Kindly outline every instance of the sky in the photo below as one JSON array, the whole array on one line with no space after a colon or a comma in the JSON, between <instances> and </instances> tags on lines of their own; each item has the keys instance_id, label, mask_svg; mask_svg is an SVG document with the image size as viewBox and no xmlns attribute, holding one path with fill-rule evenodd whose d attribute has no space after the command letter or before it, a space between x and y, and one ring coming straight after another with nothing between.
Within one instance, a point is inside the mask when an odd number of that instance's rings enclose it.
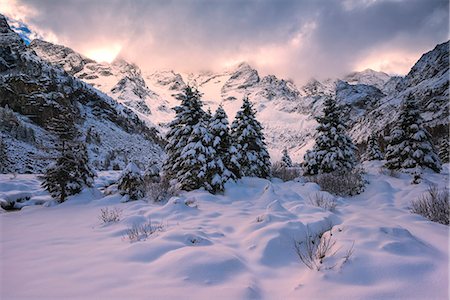
<instances>
[{"instance_id":1,"label":"sky","mask_svg":"<svg viewBox=\"0 0 450 300\"><path fill-rule=\"evenodd\" d=\"M110 61L118 55L137 64L144 70L172 69L179 72L219 71L245 61L254 67L262 74L272 74L299 82L304 82L312 77L320 79L331 77L336 78L353 71L360 71L368 68L393 74L405 75L421 55L449 39L449 0L235 0L63 0L0 0L0 12L11 18L24 22L35 32L49 41L67 46L89 57L99 60Z\"/></svg>"}]
</instances>

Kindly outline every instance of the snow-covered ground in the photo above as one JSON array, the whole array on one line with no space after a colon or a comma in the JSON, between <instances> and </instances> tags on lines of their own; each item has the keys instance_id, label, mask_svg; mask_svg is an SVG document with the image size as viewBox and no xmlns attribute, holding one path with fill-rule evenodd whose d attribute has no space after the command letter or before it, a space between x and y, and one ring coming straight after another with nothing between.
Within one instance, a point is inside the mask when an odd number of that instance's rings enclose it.
<instances>
[{"instance_id":1,"label":"snow-covered ground","mask_svg":"<svg viewBox=\"0 0 450 300\"><path fill-rule=\"evenodd\" d=\"M398 179L379 174L380 162L372 162L366 165L368 183L363 194L349 198L338 198L336 210L332 212L310 205L307 197L321 189L314 183L270 181L250 177L228 185L224 195L215 196L203 191L188 192L171 199L165 204L156 204L140 201L121 203L119 195L102 196L101 187L113 182L119 173L101 171L96 181L96 187L71 198L61 205L28 206L19 211L0 213L1 234L0 239L0 299L9 299L259 299L448 299L448 227L427 220L408 211L409 202L426 190L429 182L444 187L448 184L448 163L441 174L427 174L421 184L411 185L409 176L403 174ZM301 263L295 251L294 241L304 239L307 228L314 233L327 228L331 223L336 252L334 256L324 259L322 271L311 270ZM10 201L18 197L30 197L30 201L50 201L49 196L40 187L35 175L0 175L0 198ZM163 228L143 240L131 242L126 239L127 229L136 224L143 224L151 220L153 225L161 224ZM104 224L97 218L104 207L118 208L122 211L120 222ZM346 263L343 258L353 243L355 252Z\"/></svg>"}]
</instances>

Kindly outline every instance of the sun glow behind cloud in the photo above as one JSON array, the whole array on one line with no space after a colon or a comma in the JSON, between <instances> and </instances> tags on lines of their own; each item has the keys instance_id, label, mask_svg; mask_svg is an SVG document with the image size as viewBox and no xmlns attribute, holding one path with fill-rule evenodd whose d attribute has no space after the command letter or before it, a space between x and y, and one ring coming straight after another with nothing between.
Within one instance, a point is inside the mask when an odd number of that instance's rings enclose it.
<instances>
[{"instance_id":1,"label":"sun glow behind cloud","mask_svg":"<svg viewBox=\"0 0 450 300\"><path fill-rule=\"evenodd\" d=\"M98 62L102 62L111 63L117 56L120 52L122 48L122 46L118 44L114 44L108 46L96 48L88 49L90 50L85 51L85 55L90 58Z\"/></svg>"}]
</instances>

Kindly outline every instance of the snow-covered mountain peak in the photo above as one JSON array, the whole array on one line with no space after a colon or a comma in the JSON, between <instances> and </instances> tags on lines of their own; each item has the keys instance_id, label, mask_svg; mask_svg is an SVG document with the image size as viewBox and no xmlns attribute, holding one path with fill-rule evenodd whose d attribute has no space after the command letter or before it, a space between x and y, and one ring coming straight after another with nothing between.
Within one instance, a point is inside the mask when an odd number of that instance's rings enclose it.
<instances>
[{"instance_id":1,"label":"snow-covered mountain peak","mask_svg":"<svg viewBox=\"0 0 450 300\"><path fill-rule=\"evenodd\" d=\"M366 69L360 72L353 72L344 77L343 80L349 83L350 84L360 84L371 85L376 87L380 89L382 89L384 85L388 82L391 77L387 74L383 72L375 71L371 69Z\"/></svg>"},{"instance_id":2,"label":"snow-covered mountain peak","mask_svg":"<svg viewBox=\"0 0 450 300\"><path fill-rule=\"evenodd\" d=\"M446 74L448 78L449 64L449 41L439 44L432 50L422 55L421 57L411 69L409 73L404 78L409 81L408 86L413 86L426 79L432 77L441 77Z\"/></svg>"},{"instance_id":3,"label":"snow-covered mountain peak","mask_svg":"<svg viewBox=\"0 0 450 300\"><path fill-rule=\"evenodd\" d=\"M56 65L62 68L67 72L72 75L76 73L81 71L86 64L96 63L95 61L84 56L76 52L70 48L60 45L53 44L39 39L35 39L30 43L29 47L37 53L39 57L40 57L54 65Z\"/></svg>"},{"instance_id":4,"label":"snow-covered mountain peak","mask_svg":"<svg viewBox=\"0 0 450 300\"><path fill-rule=\"evenodd\" d=\"M181 74L177 73L172 70L165 70L161 71L157 71L147 76L145 76L151 83L160 87L164 87L171 91L182 91L186 86L186 84Z\"/></svg>"}]
</instances>

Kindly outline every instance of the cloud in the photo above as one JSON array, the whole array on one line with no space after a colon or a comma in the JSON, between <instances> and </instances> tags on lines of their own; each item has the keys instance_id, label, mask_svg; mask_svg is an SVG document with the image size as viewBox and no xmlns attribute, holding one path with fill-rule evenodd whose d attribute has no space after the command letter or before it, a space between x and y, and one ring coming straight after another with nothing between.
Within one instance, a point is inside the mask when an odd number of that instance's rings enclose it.
<instances>
[{"instance_id":1,"label":"cloud","mask_svg":"<svg viewBox=\"0 0 450 300\"><path fill-rule=\"evenodd\" d=\"M128 1L110 0L106 1L68 0L63 1L47 0L17 0L12 2L9 9L45 36L55 36L59 42L83 53L88 53L100 48L121 45L121 55L148 70L161 69L173 69L182 71L219 70L235 62L248 61L264 74L271 73L301 81L314 77L336 77L357 69L372 67L394 73L404 73L408 68L404 64L413 64L420 54L431 49L437 44L448 39L449 5L447 0L261 0L185 0ZM407 61L403 59L402 54L408 55ZM377 57L382 58L377 64Z\"/></svg>"}]
</instances>

